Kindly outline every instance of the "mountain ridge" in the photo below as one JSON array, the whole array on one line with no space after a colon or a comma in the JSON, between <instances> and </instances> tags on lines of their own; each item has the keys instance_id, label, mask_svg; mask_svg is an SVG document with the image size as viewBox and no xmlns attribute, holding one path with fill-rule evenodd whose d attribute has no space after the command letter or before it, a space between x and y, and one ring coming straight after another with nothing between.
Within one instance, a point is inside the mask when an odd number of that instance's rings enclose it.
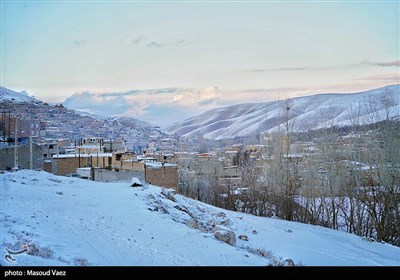
<instances>
[{"instance_id":1,"label":"mountain ridge","mask_svg":"<svg viewBox=\"0 0 400 280\"><path fill-rule=\"evenodd\" d=\"M173 124L166 128L166 132L188 137L196 137L201 135L205 138L217 140L253 136L266 131L273 132L283 129L283 123L286 118L293 122L295 132L299 132L327 127L335 125L340 126L351 125L354 118L358 118L361 124L365 124L382 120L386 114L386 110L390 111L391 118L400 116L400 84L395 84L371 90L353 93L321 93L313 95L292 98L287 100L256 103L248 103L238 104L226 107L217 108ZM284 108L290 106L290 112L285 116Z\"/></svg>"}]
</instances>

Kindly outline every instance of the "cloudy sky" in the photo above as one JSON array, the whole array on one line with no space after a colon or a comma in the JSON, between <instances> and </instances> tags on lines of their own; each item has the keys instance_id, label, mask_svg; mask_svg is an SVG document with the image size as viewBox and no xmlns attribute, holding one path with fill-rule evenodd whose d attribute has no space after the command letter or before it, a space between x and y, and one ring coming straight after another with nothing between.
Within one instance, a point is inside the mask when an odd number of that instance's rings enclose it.
<instances>
[{"instance_id":1,"label":"cloudy sky","mask_svg":"<svg viewBox=\"0 0 400 280\"><path fill-rule=\"evenodd\" d=\"M101 114L131 116L163 125L217 107L240 103L265 101L324 92L354 92L400 82L399 68L400 62L399 1L354 2L344 1L325 2L317 1L223 2L197 1L192 3L181 1L164 2L120 1L12 1L2 0L1 5L1 85L17 91L24 90L44 101L64 103L69 107Z\"/></svg>"}]
</instances>

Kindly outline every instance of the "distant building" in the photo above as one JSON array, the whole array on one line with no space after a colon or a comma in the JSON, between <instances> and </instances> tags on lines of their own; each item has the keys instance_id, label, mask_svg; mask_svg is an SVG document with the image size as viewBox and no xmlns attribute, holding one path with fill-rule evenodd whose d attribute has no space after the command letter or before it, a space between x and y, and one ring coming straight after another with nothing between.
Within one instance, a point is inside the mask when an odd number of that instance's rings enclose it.
<instances>
[{"instance_id":1,"label":"distant building","mask_svg":"<svg viewBox=\"0 0 400 280\"><path fill-rule=\"evenodd\" d=\"M55 141L50 141L44 144L42 144L43 152L43 159L45 160L50 159L55 155L59 154L59 151L57 142L54 140Z\"/></svg>"},{"instance_id":2,"label":"distant building","mask_svg":"<svg viewBox=\"0 0 400 280\"><path fill-rule=\"evenodd\" d=\"M145 167L143 162L139 162L139 161L136 154L134 153L125 153L121 152L119 153L113 153L112 157L112 161L111 168L116 171L120 171L124 170L133 171L144 172Z\"/></svg>"},{"instance_id":3,"label":"distant building","mask_svg":"<svg viewBox=\"0 0 400 280\"><path fill-rule=\"evenodd\" d=\"M19 119L12 115L8 112L1 112L0 117L0 137L6 139L15 137L15 130L17 127L17 138L23 137L24 138L32 136L35 137L40 135L40 121L36 120Z\"/></svg>"},{"instance_id":4,"label":"distant building","mask_svg":"<svg viewBox=\"0 0 400 280\"><path fill-rule=\"evenodd\" d=\"M124 152L126 149L126 144L123 140L117 139L118 140L113 140L109 139L111 140L105 140L104 143L104 151L113 153L114 152Z\"/></svg>"},{"instance_id":5,"label":"distant building","mask_svg":"<svg viewBox=\"0 0 400 280\"><path fill-rule=\"evenodd\" d=\"M152 154L147 155L153 158L156 159L157 162L166 163L176 163L175 160L174 154L172 153L156 153Z\"/></svg>"},{"instance_id":6,"label":"distant building","mask_svg":"<svg viewBox=\"0 0 400 280\"><path fill-rule=\"evenodd\" d=\"M94 137L95 138L84 138L77 141L77 145L75 149L78 154L90 154L103 153L104 151L104 141L102 138L98 138Z\"/></svg>"}]
</instances>

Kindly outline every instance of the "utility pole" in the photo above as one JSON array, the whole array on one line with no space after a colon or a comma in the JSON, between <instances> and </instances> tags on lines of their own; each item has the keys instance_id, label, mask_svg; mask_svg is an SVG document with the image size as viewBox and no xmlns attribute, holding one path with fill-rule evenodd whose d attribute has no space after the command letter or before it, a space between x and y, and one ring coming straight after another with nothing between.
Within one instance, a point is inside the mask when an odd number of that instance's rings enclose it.
<instances>
[{"instance_id":1,"label":"utility pole","mask_svg":"<svg viewBox=\"0 0 400 280\"><path fill-rule=\"evenodd\" d=\"M11 135L11 123L10 119L11 115L11 111L9 111L8 114L8 137L11 141L10 137Z\"/></svg>"},{"instance_id":2,"label":"utility pole","mask_svg":"<svg viewBox=\"0 0 400 280\"><path fill-rule=\"evenodd\" d=\"M14 167L17 171L18 169L18 146L17 148L18 143L18 139L17 124L17 120L19 119L15 118L15 125L14 142Z\"/></svg>"},{"instance_id":3,"label":"utility pole","mask_svg":"<svg viewBox=\"0 0 400 280\"><path fill-rule=\"evenodd\" d=\"M33 169L33 145L32 140L33 142L33 138L34 137L30 136L30 158L29 167L32 171Z\"/></svg>"}]
</instances>

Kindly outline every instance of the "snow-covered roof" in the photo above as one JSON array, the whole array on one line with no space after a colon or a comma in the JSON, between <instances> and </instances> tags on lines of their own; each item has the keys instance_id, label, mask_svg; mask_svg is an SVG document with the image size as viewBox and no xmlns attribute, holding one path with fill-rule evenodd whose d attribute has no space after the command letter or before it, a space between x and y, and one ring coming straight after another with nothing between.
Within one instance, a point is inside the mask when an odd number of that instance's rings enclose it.
<instances>
[{"instance_id":1,"label":"snow-covered roof","mask_svg":"<svg viewBox=\"0 0 400 280\"><path fill-rule=\"evenodd\" d=\"M153 157L142 155L138 155L135 157L139 160L155 160L155 158Z\"/></svg>"},{"instance_id":2,"label":"snow-covered roof","mask_svg":"<svg viewBox=\"0 0 400 280\"><path fill-rule=\"evenodd\" d=\"M132 158L128 159L122 160L122 162L134 162L138 161L134 158Z\"/></svg>"},{"instance_id":3,"label":"snow-covered roof","mask_svg":"<svg viewBox=\"0 0 400 280\"><path fill-rule=\"evenodd\" d=\"M222 168L224 169L237 169L237 166L226 166L224 167Z\"/></svg>"},{"instance_id":4,"label":"snow-covered roof","mask_svg":"<svg viewBox=\"0 0 400 280\"><path fill-rule=\"evenodd\" d=\"M301 158L304 156L301 154L292 153L290 154L284 154L283 157L286 158Z\"/></svg>"},{"instance_id":5,"label":"snow-covered roof","mask_svg":"<svg viewBox=\"0 0 400 280\"><path fill-rule=\"evenodd\" d=\"M146 162L145 165L152 168L161 168L162 166L169 167L176 167L179 165L175 164L167 163L162 164L161 162Z\"/></svg>"},{"instance_id":6,"label":"snow-covered roof","mask_svg":"<svg viewBox=\"0 0 400 280\"><path fill-rule=\"evenodd\" d=\"M91 167L84 167L82 168L77 168L77 171L91 171Z\"/></svg>"},{"instance_id":7,"label":"snow-covered roof","mask_svg":"<svg viewBox=\"0 0 400 280\"><path fill-rule=\"evenodd\" d=\"M99 144L95 145L84 145L86 144L79 146L75 147L78 149L98 149L100 148Z\"/></svg>"},{"instance_id":8,"label":"snow-covered roof","mask_svg":"<svg viewBox=\"0 0 400 280\"><path fill-rule=\"evenodd\" d=\"M92 153L90 154L64 154L54 155L53 158L65 158L82 157L91 157L89 156L96 157L112 157L112 153Z\"/></svg>"}]
</instances>

